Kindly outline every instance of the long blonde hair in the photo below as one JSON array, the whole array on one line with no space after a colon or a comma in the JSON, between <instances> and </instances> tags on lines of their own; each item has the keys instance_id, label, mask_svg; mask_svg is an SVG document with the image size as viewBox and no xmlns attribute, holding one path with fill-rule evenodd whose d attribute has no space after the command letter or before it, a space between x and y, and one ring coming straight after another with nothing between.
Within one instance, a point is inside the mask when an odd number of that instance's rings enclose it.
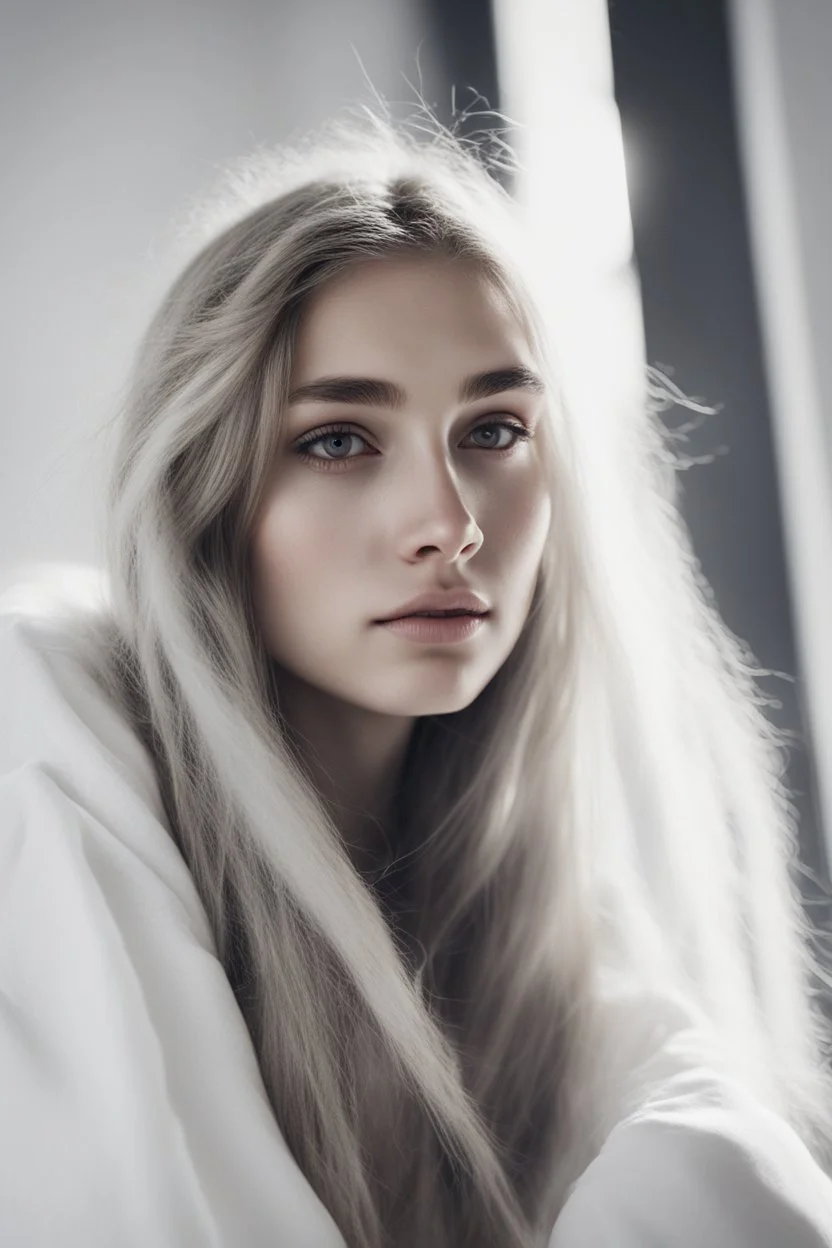
<instances>
[{"instance_id":1,"label":"long blonde hair","mask_svg":"<svg viewBox=\"0 0 832 1248\"><path fill-rule=\"evenodd\" d=\"M513 246L517 217L483 150L436 125L429 142L368 112L327 124L304 141L258 154L233 172L197 226L208 234L172 286L144 337L118 421L106 515L110 609L98 638L101 669L153 753L173 836L192 873L255 1048L274 1114L301 1168L353 1248L544 1245L563 1202L619 1110L600 1064L610 1048L609 1023L598 1000L599 968L614 962L637 983L676 985L702 1011L743 1080L793 1124L824 1166L832 1159L830 1048L814 981L824 979L792 872L798 867L793 811L782 782L783 744L763 713L750 658L716 613L675 504L675 463L655 399L657 375L616 450L615 471L561 399L542 321ZM506 293L526 327L553 396L541 442L554 507L549 537L527 623L511 655L480 695L463 711L418 720L399 790L393 862L375 881L360 875L288 738L275 672L255 623L249 573L249 538L280 430L297 328L307 297L350 264L403 252L466 257Z\"/></svg>"}]
</instances>

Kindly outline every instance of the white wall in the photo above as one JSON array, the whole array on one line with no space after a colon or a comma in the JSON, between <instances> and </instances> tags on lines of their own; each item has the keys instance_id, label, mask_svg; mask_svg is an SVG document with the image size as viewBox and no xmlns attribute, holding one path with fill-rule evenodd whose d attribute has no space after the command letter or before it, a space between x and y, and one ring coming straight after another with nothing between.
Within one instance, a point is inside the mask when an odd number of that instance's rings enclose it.
<instances>
[{"instance_id":1,"label":"white wall","mask_svg":"<svg viewBox=\"0 0 832 1248\"><path fill-rule=\"evenodd\" d=\"M418 0L233 0L155 0L113 5L100 0L6 0L0 22L0 107L2 111L0 225L2 414L0 418L0 585L26 560L99 562L101 551L97 527L101 496L101 440L94 435L114 409L135 345L173 273L165 266L167 228L189 198L212 185L219 166L261 143L274 143L327 117L343 104L372 98L359 59L376 87L390 100L414 100L403 75L418 87L417 50L426 98L437 99L435 66L439 50L421 19Z\"/></svg>"},{"instance_id":2,"label":"white wall","mask_svg":"<svg viewBox=\"0 0 832 1248\"><path fill-rule=\"evenodd\" d=\"M829 132L832 115L832 4L827 0L732 0L729 6L742 159L772 411L796 632L806 690L806 710L817 767L819 798L828 859L832 862L832 143Z\"/></svg>"}]
</instances>

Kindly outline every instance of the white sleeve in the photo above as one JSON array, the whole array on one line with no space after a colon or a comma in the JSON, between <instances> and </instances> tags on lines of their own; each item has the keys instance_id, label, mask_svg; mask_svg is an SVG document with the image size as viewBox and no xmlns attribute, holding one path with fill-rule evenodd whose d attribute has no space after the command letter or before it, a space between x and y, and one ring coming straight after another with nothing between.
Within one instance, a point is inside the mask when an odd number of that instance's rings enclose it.
<instances>
[{"instance_id":1,"label":"white sleeve","mask_svg":"<svg viewBox=\"0 0 832 1248\"><path fill-rule=\"evenodd\" d=\"M615 1126L600 1152L574 1186L554 1227L548 1248L832 1248L832 1180L822 1170L792 1127L740 1088L713 1080L709 1091L705 1072L692 1072L658 1105Z\"/></svg>"},{"instance_id":2,"label":"white sleeve","mask_svg":"<svg viewBox=\"0 0 832 1248\"><path fill-rule=\"evenodd\" d=\"M23 625L0 629L0 705L15 712L0 727L5 766L0 775L0 1245L15 1248L273 1248L277 1244L345 1248L339 1229L295 1162L271 1109L248 1031L214 947L208 920L184 860L166 827L151 763L129 728L64 651Z\"/></svg>"}]
</instances>

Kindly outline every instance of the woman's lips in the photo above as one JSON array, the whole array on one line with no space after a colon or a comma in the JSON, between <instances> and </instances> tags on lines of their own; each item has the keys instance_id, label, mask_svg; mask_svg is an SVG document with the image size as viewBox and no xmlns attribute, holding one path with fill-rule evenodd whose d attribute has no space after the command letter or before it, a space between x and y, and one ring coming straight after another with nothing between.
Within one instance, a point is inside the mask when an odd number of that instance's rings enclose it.
<instances>
[{"instance_id":1,"label":"woman's lips","mask_svg":"<svg viewBox=\"0 0 832 1248\"><path fill-rule=\"evenodd\" d=\"M474 637L489 616L485 614L468 614L440 617L428 617L417 615L406 616L391 620L379 622L380 626L391 632L410 641L424 643L450 643L462 641Z\"/></svg>"}]
</instances>

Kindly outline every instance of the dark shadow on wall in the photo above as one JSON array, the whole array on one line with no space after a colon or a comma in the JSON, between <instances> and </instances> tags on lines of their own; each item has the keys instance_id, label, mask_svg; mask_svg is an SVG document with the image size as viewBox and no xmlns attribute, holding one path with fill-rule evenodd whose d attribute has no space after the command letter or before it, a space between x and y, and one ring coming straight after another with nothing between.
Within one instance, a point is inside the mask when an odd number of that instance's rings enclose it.
<instances>
[{"instance_id":1,"label":"dark shadow on wall","mask_svg":"<svg viewBox=\"0 0 832 1248\"><path fill-rule=\"evenodd\" d=\"M423 0L427 23L436 33L438 53L437 59L441 62L446 86L444 97L436 102L435 112L442 123L451 127L456 116L456 132L461 136L474 138L486 133L486 146L489 137L505 128L505 122L491 113L501 107L497 67L494 19L490 0ZM498 181L510 192L513 188L513 180L508 172L495 168L493 172Z\"/></svg>"}]
</instances>

